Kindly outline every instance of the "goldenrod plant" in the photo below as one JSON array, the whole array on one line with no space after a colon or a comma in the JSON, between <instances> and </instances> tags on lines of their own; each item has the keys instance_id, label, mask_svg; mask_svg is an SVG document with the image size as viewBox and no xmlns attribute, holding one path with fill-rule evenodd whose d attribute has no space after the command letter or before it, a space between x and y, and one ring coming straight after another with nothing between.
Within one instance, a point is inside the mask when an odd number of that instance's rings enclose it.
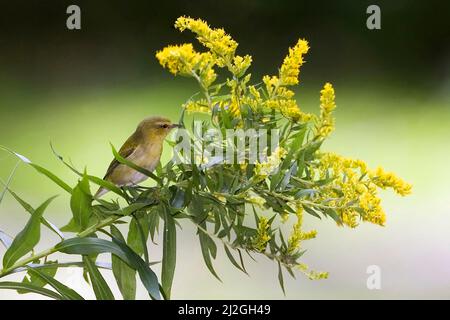
<instances>
[{"instance_id":1,"label":"goldenrod plant","mask_svg":"<svg viewBox=\"0 0 450 320\"><path fill-rule=\"evenodd\" d=\"M170 45L156 53L156 59L173 75L193 78L200 85L200 92L196 93L183 104L179 124L185 131L184 138L178 135L170 143L176 156L164 165L159 165L154 174L123 157L112 147L115 160L154 180L152 186L135 185L123 187L76 169L54 151L57 158L81 178L75 186L71 186L49 171L7 148L2 147L47 177L69 194L72 217L66 226L58 228L43 216L53 197L35 209L9 187L8 181L3 182L5 191L12 195L31 216L25 227L13 239L1 230L0 240L6 247L0 277L5 278L12 273L25 272L23 282L1 281L0 288L15 290L22 293L32 292L56 299L80 299L84 297L54 278L58 268L73 267L83 268L97 299L115 299L99 268L111 270L124 299L134 299L136 295L136 273L152 299L170 299L176 264L176 238L183 224L193 224L206 267L218 279L213 263L220 245L234 267L246 274L246 261L256 255L265 256L279 266L278 279L284 292L284 273L294 276L297 270L311 279L325 279L329 273L312 270L300 260L305 252L304 241L316 238L316 230L303 230L303 221L307 216L312 219L331 218L338 226L354 228L364 221L384 226L387 219L377 192L381 189L391 189L403 197L411 192L411 185L381 168L369 169L365 162L324 151L321 145L334 130L335 89L327 82L320 91L318 114L305 113L299 106L292 88L300 83L300 71L310 47L306 40L301 39L290 48L276 75L267 75L252 84L251 74L247 72L252 62L251 55L237 55L238 43L222 29L211 28L204 20L181 17L174 24L179 31L191 31L205 50L197 51L192 44ZM61 240L51 248L38 252L32 250L39 241L42 225L56 234ZM156 275L152 269L152 260L147 249L149 239L162 244L161 275ZM264 134L269 146L257 149L257 156L251 161L253 134L260 138ZM103 199L92 195L93 184L110 191L111 197ZM58 252L73 256L74 260L55 261L50 257ZM177 148L182 140L189 142L195 150L182 153ZM192 119L187 123L187 113L202 113L200 126ZM237 150L240 144L244 151L230 158L224 155L225 149ZM99 253L111 253L111 263L96 260ZM248 133L243 139L226 135L231 130ZM212 130L218 133L213 140L206 133Z\"/></svg>"}]
</instances>

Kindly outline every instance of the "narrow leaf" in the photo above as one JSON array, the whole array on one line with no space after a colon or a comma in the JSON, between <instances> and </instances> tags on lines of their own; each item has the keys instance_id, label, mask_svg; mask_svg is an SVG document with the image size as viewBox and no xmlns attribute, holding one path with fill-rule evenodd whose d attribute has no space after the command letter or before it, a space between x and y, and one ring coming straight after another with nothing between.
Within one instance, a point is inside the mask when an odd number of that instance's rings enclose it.
<instances>
[{"instance_id":1,"label":"narrow leaf","mask_svg":"<svg viewBox=\"0 0 450 320\"><path fill-rule=\"evenodd\" d=\"M15 262L33 249L35 245L39 242L40 236L40 221L43 214L45 210L50 203L55 197L51 197L35 210L25 227L21 232L19 232L6 252L3 258L3 264L4 268L11 267Z\"/></svg>"},{"instance_id":2,"label":"narrow leaf","mask_svg":"<svg viewBox=\"0 0 450 320\"><path fill-rule=\"evenodd\" d=\"M136 296L136 271L130 267L123 261L115 255L111 254L112 267L113 273L120 291L125 301L126 300L134 300ZM113 225L111 227L111 234L116 238L123 242L126 242L118 228Z\"/></svg>"},{"instance_id":3,"label":"narrow leaf","mask_svg":"<svg viewBox=\"0 0 450 320\"><path fill-rule=\"evenodd\" d=\"M88 179L84 176L79 182L75 188L74 188L70 202L70 205L75 223L83 230L87 227L89 223L89 219L92 213L92 196L90 192Z\"/></svg>"},{"instance_id":4,"label":"narrow leaf","mask_svg":"<svg viewBox=\"0 0 450 320\"><path fill-rule=\"evenodd\" d=\"M6 186L5 187L6 189L16 200L28 213L33 214L35 210L34 208L20 197L13 191ZM63 240L65 238L63 233L53 224L45 218L41 216L41 221L48 229L52 231L56 234Z\"/></svg>"},{"instance_id":5,"label":"narrow leaf","mask_svg":"<svg viewBox=\"0 0 450 320\"><path fill-rule=\"evenodd\" d=\"M171 293L171 289L173 281L176 263L176 229L174 220L170 212L169 208L165 207L164 218L163 245L162 272L161 278L162 282L162 287L167 298L170 299Z\"/></svg>"},{"instance_id":6,"label":"narrow leaf","mask_svg":"<svg viewBox=\"0 0 450 320\"><path fill-rule=\"evenodd\" d=\"M210 243L208 242L212 241L208 235L201 230L199 228L199 237L201 248L202 254L206 265L209 271L220 281L221 281L220 277L217 274L212 264L210 252Z\"/></svg>"},{"instance_id":7,"label":"narrow leaf","mask_svg":"<svg viewBox=\"0 0 450 320\"><path fill-rule=\"evenodd\" d=\"M29 268L29 273L35 276L40 278L43 282L44 281L54 288L65 300L84 300L82 296L80 296L77 292L58 281L44 272L40 270Z\"/></svg>"},{"instance_id":8,"label":"narrow leaf","mask_svg":"<svg viewBox=\"0 0 450 320\"><path fill-rule=\"evenodd\" d=\"M31 293L35 293L52 298L52 299L61 300L63 299L63 297L57 293L54 292L48 289L42 288L29 284L17 282L5 281L7 282L0 282L0 289L25 290L24 291Z\"/></svg>"},{"instance_id":9,"label":"narrow leaf","mask_svg":"<svg viewBox=\"0 0 450 320\"><path fill-rule=\"evenodd\" d=\"M239 264L235 259L228 247L224 243L224 249L231 263L237 268L243 272L247 274L247 273Z\"/></svg>"},{"instance_id":10,"label":"narrow leaf","mask_svg":"<svg viewBox=\"0 0 450 320\"><path fill-rule=\"evenodd\" d=\"M93 261L87 256L83 256L83 260L86 266L97 300L114 300L114 296L111 290L100 272Z\"/></svg>"},{"instance_id":11,"label":"narrow leaf","mask_svg":"<svg viewBox=\"0 0 450 320\"><path fill-rule=\"evenodd\" d=\"M153 299L160 299L158 279L156 275L144 261L123 242L113 237L113 242L102 239L94 238L73 238L61 242L54 247L59 251L68 254L79 254L83 255L90 254L97 254L109 252L114 254L138 272L139 275L143 284Z\"/></svg>"},{"instance_id":12,"label":"narrow leaf","mask_svg":"<svg viewBox=\"0 0 450 320\"><path fill-rule=\"evenodd\" d=\"M284 295L285 295L284 279L283 278L282 268L280 262L278 262L278 277L279 283Z\"/></svg>"}]
</instances>

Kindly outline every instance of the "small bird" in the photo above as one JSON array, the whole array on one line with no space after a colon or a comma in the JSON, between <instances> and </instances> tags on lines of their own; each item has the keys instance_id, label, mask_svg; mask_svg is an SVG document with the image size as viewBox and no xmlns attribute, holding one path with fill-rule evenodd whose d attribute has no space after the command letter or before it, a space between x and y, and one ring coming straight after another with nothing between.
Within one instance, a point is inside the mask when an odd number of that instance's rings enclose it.
<instances>
[{"instance_id":1,"label":"small bird","mask_svg":"<svg viewBox=\"0 0 450 320\"><path fill-rule=\"evenodd\" d=\"M130 136L119 150L119 154L123 157L139 166L151 171L155 169L159 162L162 153L164 140L171 130L181 126L174 124L167 118L157 116L144 119L137 127L136 131ZM122 165L115 158L111 163L103 179L111 182L120 187L135 185L147 179L147 176L123 164ZM100 197L109 191L106 188L100 187L94 197Z\"/></svg>"}]
</instances>

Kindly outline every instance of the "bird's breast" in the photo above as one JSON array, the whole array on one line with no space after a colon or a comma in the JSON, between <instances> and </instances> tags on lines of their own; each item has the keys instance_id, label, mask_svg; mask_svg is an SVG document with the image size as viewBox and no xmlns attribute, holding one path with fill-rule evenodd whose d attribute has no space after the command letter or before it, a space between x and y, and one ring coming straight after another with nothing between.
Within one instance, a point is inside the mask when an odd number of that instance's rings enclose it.
<instances>
[{"instance_id":1,"label":"bird's breast","mask_svg":"<svg viewBox=\"0 0 450 320\"><path fill-rule=\"evenodd\" d=\"M146 145L137 148L133 154L128 158L138 165L148 170L153 171L159 162L162 151L162 145L152 144L150 145Z\"/></svg>"}]
</instances>

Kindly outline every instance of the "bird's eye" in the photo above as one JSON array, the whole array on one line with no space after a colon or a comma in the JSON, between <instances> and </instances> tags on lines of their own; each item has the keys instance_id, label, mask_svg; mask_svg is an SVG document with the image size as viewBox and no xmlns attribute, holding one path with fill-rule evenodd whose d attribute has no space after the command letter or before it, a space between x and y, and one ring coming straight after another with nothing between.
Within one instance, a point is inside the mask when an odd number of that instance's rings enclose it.
<instances>
[{"instance_id":1,"label":"bird's eye","mask_svg":"<svg viewBox=\"0 0 450 320\"><path fill-rule=\"evenodd\" d=\"M162 123L161 128L166 128L164 129L168 128L168 124L163 124Z\"/></svg>"}]
</instances>

